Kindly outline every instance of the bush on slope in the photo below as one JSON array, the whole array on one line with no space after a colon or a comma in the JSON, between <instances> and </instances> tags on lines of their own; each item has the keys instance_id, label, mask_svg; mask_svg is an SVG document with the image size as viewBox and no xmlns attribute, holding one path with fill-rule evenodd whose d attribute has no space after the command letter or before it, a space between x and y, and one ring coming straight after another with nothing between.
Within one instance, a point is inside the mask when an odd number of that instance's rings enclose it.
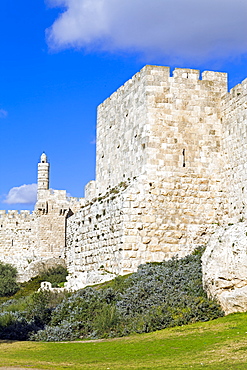
<instances>
[{"instance_id":1,"label":"bush on slope","mask_svg":"<svg viewBox=\"0 0 247 370\"><path fill-rule=\"evenodd\" d=\"M69 340L77 338L96 338L120 336L136 333L148 332L178 325L183 325L193 322L211 320L223 315L219 305L215 301L208 299L202 285L201 257L203 249L194 252L193 254L180 259L176 258L159 263L149 263L139 266L138 271L127 278L119 277L109 284L98 289L89 287L76 292L56 307L51 314L51 320L45 328L32 335L32 340L58 341L63 340Z\"/></svg>"}]
</instances>

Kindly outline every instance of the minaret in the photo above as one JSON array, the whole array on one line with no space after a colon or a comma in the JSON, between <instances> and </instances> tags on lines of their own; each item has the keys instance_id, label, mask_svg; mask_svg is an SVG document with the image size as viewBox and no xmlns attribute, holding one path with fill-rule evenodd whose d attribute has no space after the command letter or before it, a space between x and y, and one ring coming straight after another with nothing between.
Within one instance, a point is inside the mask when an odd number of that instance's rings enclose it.
<instances>
[{"instance_id":1,"label":"minaret","mask_svg":"<svg viewBox=\"0 0 247 370\"><path fill-rule=\"evenodd\" d=\"M44 190L48 190L49 188L49 164L47 161L47 157L45 153L41 154L40 163L38 163L38 197L37 195L38 201L41 197L43 189Z\"/></svg>"}]
</instances>

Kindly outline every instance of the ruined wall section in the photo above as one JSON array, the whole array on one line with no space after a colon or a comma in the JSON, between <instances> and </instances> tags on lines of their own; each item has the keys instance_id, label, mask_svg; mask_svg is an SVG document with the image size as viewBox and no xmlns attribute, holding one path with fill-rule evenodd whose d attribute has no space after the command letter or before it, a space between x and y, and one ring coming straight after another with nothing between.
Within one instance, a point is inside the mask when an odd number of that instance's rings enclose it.
<instances>
[{"instance_id":1,"label":"ruined wall section","mask_svg":"<svg viewBox=\"0 0 247 370\"><path fill-rule=\"evenodd\" d=\"M224 178L228 199L229 222L233 223L241 221L247 217L247 164L246 160L247 152L247 78L242 83L234 87L224 98L222 105L223 147L223 153L225 164L222 173L222 177Z\"/></svg>"}]
</instances>

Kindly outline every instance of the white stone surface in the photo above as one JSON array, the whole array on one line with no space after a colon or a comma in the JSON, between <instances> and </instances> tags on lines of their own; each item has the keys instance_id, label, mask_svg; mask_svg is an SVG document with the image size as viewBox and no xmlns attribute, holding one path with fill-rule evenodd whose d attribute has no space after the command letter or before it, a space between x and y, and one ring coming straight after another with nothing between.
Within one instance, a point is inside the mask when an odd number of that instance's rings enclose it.
<instances>
[{"instance_id":1,"label":"white stone surface","mask_svg":"<svg viewBox=\"0 0 247 370\"><path fill-rule=\"evenodd\" d=\"M210 296L217 298L225 312L227 314L235 312L242 312L247 311L247 222L241 222L231 226L220 227L211 237L202 259L203 273L203 283Z\"/></svg>"}]
</instances>

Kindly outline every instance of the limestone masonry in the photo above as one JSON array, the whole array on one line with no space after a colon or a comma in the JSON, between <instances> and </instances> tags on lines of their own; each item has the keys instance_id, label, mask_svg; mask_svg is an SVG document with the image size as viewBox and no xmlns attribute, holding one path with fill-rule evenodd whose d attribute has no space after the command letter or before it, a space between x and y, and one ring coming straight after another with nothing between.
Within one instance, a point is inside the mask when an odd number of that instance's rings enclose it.
<instances>
[{"instance_id":1,"label":"limestone masonry","mask_svg":"<svg viewBox=\"0 0 247 370\"><path fill-rule=\"evenodd\" d=\"M200 77L200 71L191 69L175 69L171 76L169 67L146 66L98 107L96 180L87 183L84 199L67 198L66 191L49 189L49 166L46 155L42 154L38 169L38 199L33 213L12 211L0 211L0 260L17 265L21 281L27 279L48 263L65 262L69 271L68 287L75 289L105 280L117 275L135 271L138 265L150 261L160 261L176 255L183 256L191 252L195 247L207 243L219 226L237 223L246 219L247 177L247 79L227 92L227 73L204 71Z\"/></svg>"}]
</instances>

